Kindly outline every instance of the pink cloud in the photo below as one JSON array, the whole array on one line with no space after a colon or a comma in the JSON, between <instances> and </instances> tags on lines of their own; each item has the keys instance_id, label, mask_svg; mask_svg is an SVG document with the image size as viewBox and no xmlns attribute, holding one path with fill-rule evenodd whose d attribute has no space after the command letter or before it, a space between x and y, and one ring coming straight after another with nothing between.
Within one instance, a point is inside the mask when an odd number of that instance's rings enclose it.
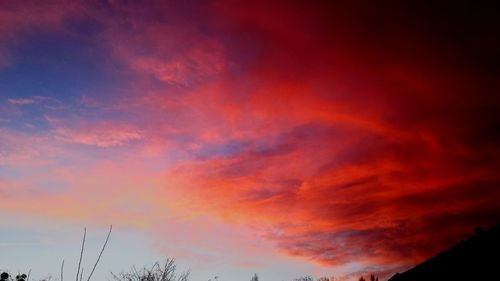
<instances>
[{"instance_id":1,"label":"pink cloud","mask_svg":"<svg viewBox=\"0 0 500 281\"><path fill-rule=\"evenodd\" d=\"M140 140L143 138L140 132L120 129L118 128L94 128L75 130L64 128L59 128L54 131L55 139L63 142L96 146L99 147L106 147L119 146L134 141Z\"/></svg>"}]
</instances>

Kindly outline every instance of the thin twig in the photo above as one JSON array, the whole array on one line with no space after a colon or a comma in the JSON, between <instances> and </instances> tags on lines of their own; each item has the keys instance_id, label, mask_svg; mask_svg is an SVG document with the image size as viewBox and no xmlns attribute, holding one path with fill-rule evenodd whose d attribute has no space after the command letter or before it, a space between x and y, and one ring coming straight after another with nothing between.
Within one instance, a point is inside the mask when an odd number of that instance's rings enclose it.
<instances>
[{"instance_id":1,"label":"thin twig","mask_svg":"<svg viewBox=\"0 0 500 281\"><path fill-rule=\"evenodd\" d=\"M28 273L27 280L25 281L29 281L30 276L31 272L31 268Z\"/></svg>"},{"instance_id":2,"label":"thin twig","mask_svg":"<svg viewBox=\"0 0 500 281\"><path fill-rule=\"evenodd\" d=\"M84 268L82 266L81 274L80 272L80 277L79 281L82 281Z\"/></svg>"},{"instance_id":3,"label":"thin twig","mask_svg":"<svg viewBox=\"0 0 500 281\"><path fill-rule=\"evenodd\" d=\"M117 275L112 272L111 273L112 277L117 281L121 281L122 279L117 276Z\"/></svg>"},{"instance_id":4,"label":"thin twig","mask_svg":"<svg viewBox=\"0 0 500 281\"><path fill-rule=\"evenodd\" d=\"M112 231L112 225L110 225L110 228L107 236L103 246L99 255L97 259L87 280L88 281L90 281L91 278L98 263L107 244L109 240L110 235Z\"/></svg>"},{"instance_id":5,"label":"thin twig","mask_svg":"<svg viewBox=\"0 0 500 281\"><path fill-rule=\"evenodd\" d=\"M64 261L63 259L61 266L60 276L61 274L60 278L61 276L61 281L63 281L63 277L64 265Z\"/></svg>"},{"instance_id":6,"label":"thin twig","mask_svg":"<svg viewBox=\"0 0 500 281\"><path fill-rule=\"evenodd\" d=\"M83 237L81 251L78 266L76 277L76 281L78 281L81 264L84 250L85 243L86 237L86 228L84 228L84 233Z\"/></svg>"}]
</instances>

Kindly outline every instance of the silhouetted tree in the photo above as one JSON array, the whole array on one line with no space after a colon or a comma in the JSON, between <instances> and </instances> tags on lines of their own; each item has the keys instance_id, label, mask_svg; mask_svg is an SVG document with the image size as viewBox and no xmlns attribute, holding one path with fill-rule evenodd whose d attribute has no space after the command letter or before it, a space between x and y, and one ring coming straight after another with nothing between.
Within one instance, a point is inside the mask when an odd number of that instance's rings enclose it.
<instances>
[{"instance_id":1,"label":"silhouetted tree","mask_svg":"<svg viewBox=\"0 0 500 281\"><path fill-rule=\"evenodd\" d=\"M257 274L253 274L255 275L251 278L251 281L259 281L258 275Z\"/></svg>"},{"instance_id":2,"label":"silhouetted tree","mask_svg":"<svg viewBox=\"0 0 500 281\"><path fill-rule=\"evenodd\" d=\"M360 276L359 281L367 281L363 278L365 277L361 277Z\"/></svg>"}]
</instances>

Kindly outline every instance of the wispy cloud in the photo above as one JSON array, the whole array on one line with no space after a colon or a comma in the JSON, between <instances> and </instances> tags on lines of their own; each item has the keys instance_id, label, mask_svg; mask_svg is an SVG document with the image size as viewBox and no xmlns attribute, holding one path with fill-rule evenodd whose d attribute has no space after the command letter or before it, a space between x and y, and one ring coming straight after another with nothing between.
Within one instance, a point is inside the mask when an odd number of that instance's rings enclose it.
<instances>
[{"instance_id":1,"label":"wispy cloud","mask_svg":"<svg viewBox=\"0 0 500 281\"><path fill-rule=\"evenodd\" d=\"M19 105L29 105L35 103L35 100L33 99L21 98L19 99L8 99L8 101L10 104Z\"/></svg>"},{"instance_id":2,"label":"wispy cloud","mask_svg":"<svg viewBox=\"0 0 500 281\"><path fill-rule=\"evenodd\" d=\"M96 146L99 147L108 147L124 145L124 144L142 139L143 137L140 133L136 131L122 130L118 128L96 128L76 130L65 128L59 128L54 131L56 139L63 142Z\"/></svg>"}]
</instances>

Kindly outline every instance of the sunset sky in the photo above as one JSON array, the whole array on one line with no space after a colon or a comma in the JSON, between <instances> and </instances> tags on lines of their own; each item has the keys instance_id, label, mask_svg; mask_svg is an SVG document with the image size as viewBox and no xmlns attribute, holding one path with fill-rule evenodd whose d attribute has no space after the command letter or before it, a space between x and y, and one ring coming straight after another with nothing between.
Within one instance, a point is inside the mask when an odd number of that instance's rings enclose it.
<instances>
[{"instance_id":1,"label":"sunset sky","mask_svg":"<svg viewBox=\"0 0 500 281\"><path fill-rule=\"evenodd\" d=\"M192 281L205 281L218 275L220 281L248 280L257 272L263 281L291 280L302 275L335 275L349 281L372 272L384 278L410 267L471 234L474 226L488 227L500 221L500 8L458 1L242 1L232 0L96 1L0 1L0 270L27 272L31 268L33 277L58 276L61 262L64 258L68 280L74 279L83 229L86 225L89 239L83 261L87 273L97 256L110 223L115 227L94 279L106 281L110 273L175 256L181 269L191 269Z\"/></svg>"}]
</instances>

